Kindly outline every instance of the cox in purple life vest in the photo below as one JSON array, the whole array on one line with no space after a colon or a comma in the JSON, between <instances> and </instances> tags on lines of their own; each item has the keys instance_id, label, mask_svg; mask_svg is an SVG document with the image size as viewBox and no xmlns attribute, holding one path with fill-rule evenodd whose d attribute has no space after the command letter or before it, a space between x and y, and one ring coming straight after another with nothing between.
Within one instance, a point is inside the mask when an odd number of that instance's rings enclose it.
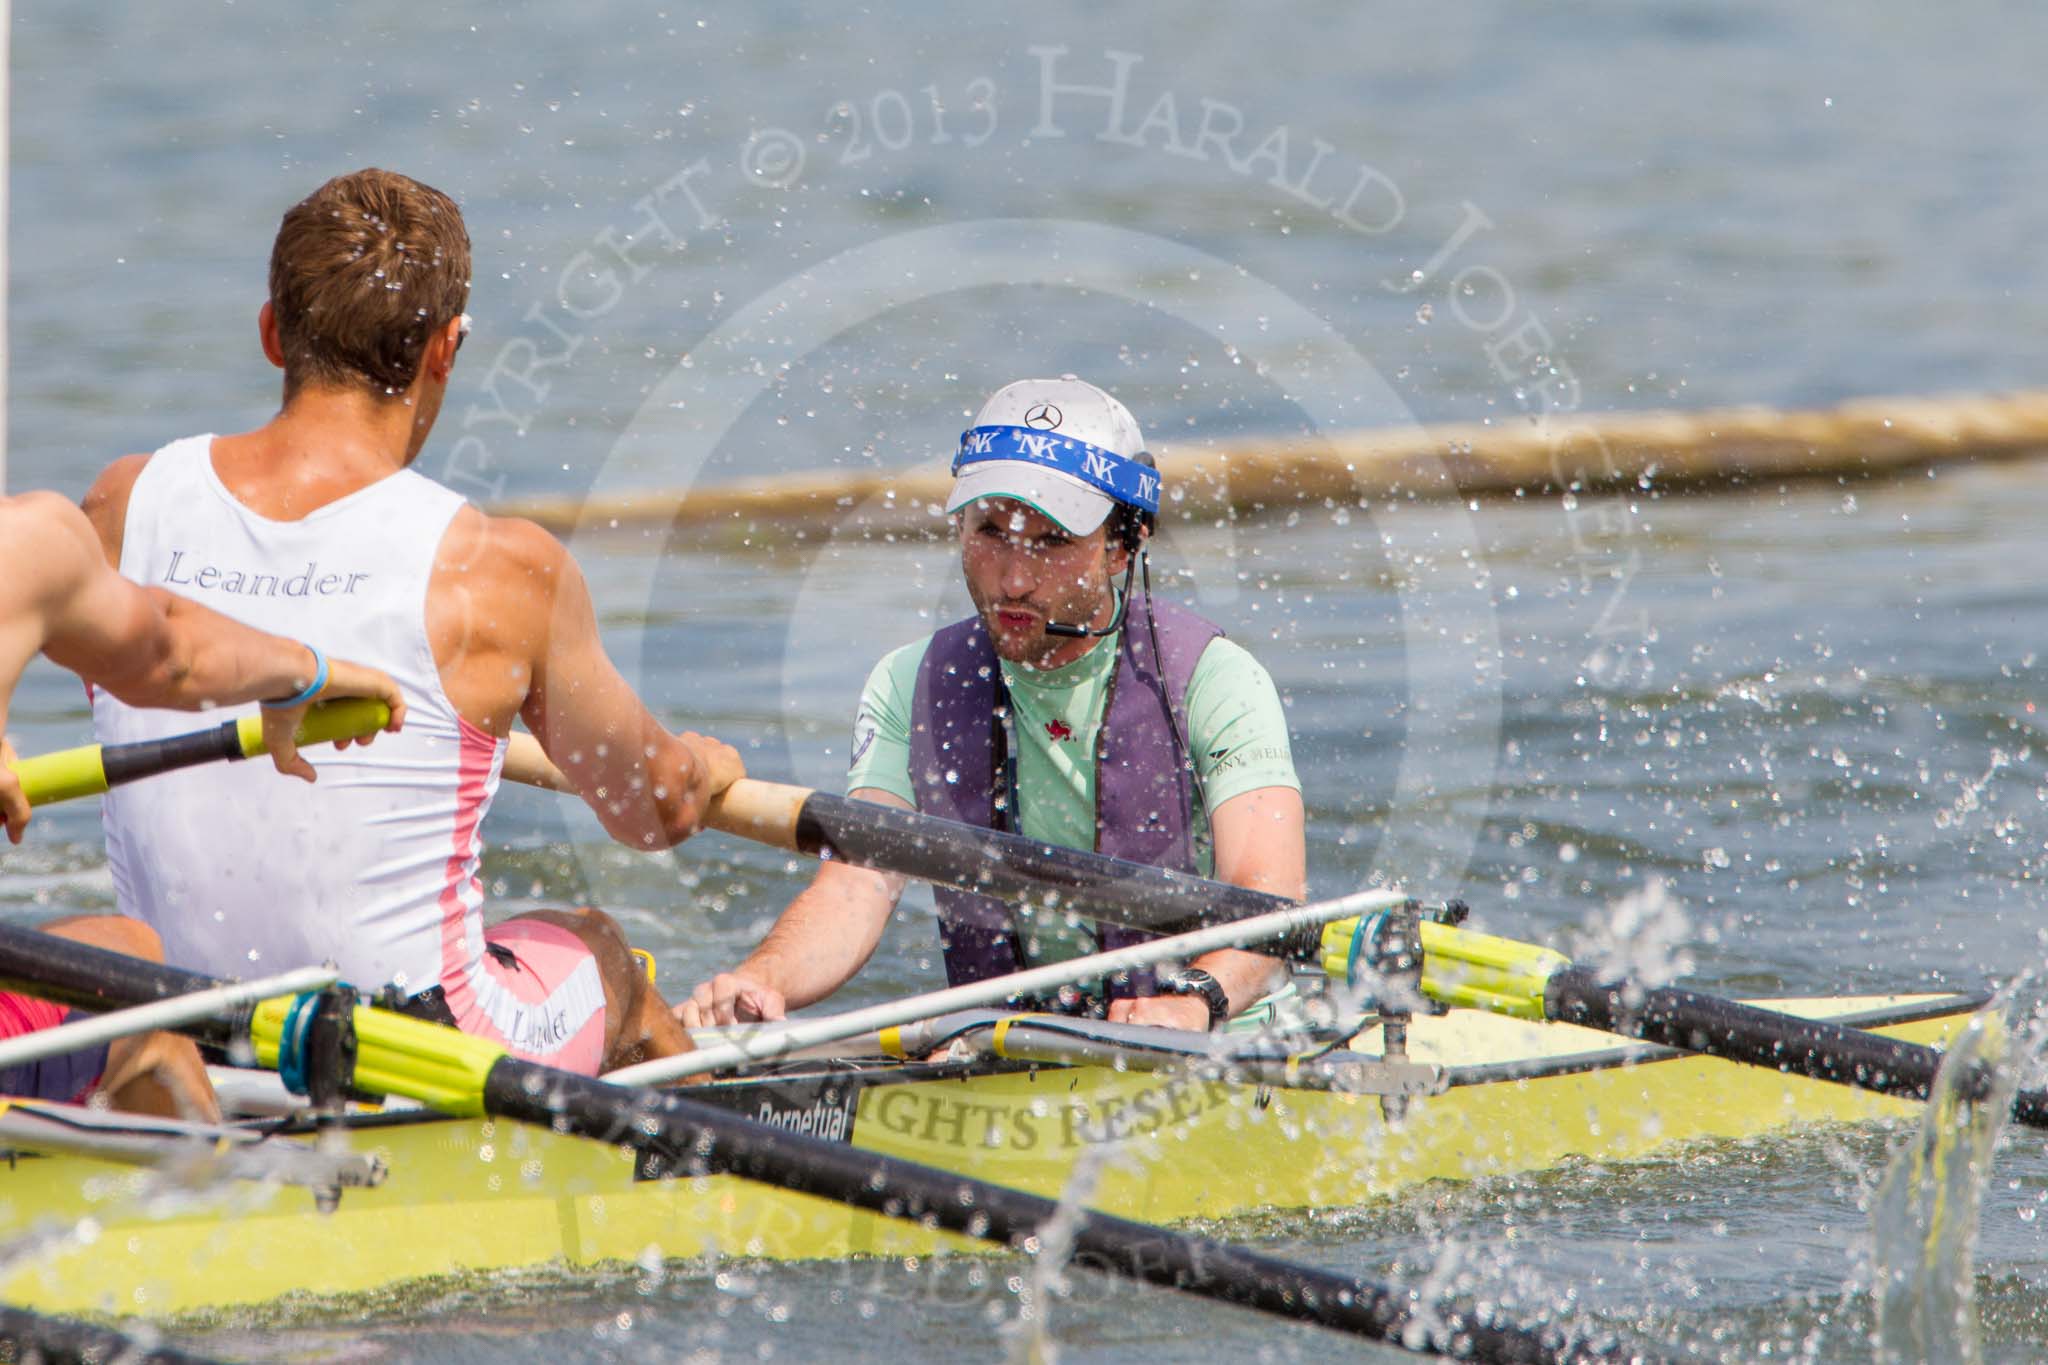
<instances>
[{"instance_id":1,"label":"cox in purple life vest","mask_svg":"<svg viewBox=\"0 0 2048 1365\"><path fill-rule=\"evenodd\" d=\"M949 501L975 615L887 653L871 672L856 715L850 795L1297 897L1306 891L1302 804L1279 696L1264 668L1217 626L1183 607L1153 598L1145 561L1162 487L1132 413L1104 390L1069 376L1012 383L995 392L960 439ZM903 888L903 878L828 861L744 962L700 985L678 1012L687 1026L768 1020L826 997L868 961ZM1109 1014L1110 1019L1197 1029L1214 1027L1285 980L1278 962L1251 952L1223 949L1174 972L1095 983L1022 1006ZM940 889L940 940L951 983L980 980L1126 943L1139 935Z\"/></svg>"}]
</instances>

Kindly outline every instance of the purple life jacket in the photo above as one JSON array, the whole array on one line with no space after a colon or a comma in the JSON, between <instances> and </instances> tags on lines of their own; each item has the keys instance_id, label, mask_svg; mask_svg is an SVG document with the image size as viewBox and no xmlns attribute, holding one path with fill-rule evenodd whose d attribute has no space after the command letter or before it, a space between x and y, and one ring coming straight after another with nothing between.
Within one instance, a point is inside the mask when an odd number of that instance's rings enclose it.
<instances>
[{"instance_id":1,"label":"purple life jacket","mask_svg":"<svg viewBox=\"0 0 2048 1365\"><path fill-rule=\"evenodd\" d=\"M1192 833L1195 786L1172 729L1190 735L1184 698L1197 661L1221 629L1185 608L1140 596L1131 601L1124 628L1109 645L1119 651L1097 744L1095 850L1105 855L1190 873L1197 871ZM915 681L910 746L910 772L918 810L985 828L996 828L997 793L1004 787L1001 732L996 716L1000 663L978 615L935 632L927 647ZM1025 961L1009 905L992 898L935 886L941 938L949 984L957 985L1022 971ZM1154 972L1141 969L1111 981L1111 997L1155 995ZM1104 951L1150 938L1141 931L1105 925L1098 932ZM1141 611L1153 611L1164 667L1153 659L1151 632L1142 625Z\"/></svg>"}]
</instances>

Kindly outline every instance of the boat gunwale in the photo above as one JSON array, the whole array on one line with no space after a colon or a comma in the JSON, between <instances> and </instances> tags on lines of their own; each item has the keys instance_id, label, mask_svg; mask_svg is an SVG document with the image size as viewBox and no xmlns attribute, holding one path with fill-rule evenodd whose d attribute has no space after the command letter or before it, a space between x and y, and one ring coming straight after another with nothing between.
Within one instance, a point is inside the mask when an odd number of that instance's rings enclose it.
<instances>
[{"instance_id":1,"label":"boat gunwale","mask_svg":"<svg viewBox=\"0 0 2048 1365\"><path fill-rule=\"evenodd\" d=\"M761 1090L795 1084L850 1083L860 1090L889 1085L932 1083L1039 1072L1107 1071L1119 1075L1141 1075L1105 1067L981 1057L962 1061L930 1062L877 1057L840 1059L801 1070L753 1074L664 1090L679 1097L715 1103ZM1542 1079L1692 1058L1701 1055L1656 1044L1633 1043L1553 1056L1495 1063L1442 1064L1444 1089ZM1993 998L1988 992L1958 992L1942 995L1915 995L1908 1001L1823 1017L1846 1026L1864 1029L1903 1026L1980 1009ZM306 1114L252 1121L246 1126L263 1137L302 1137L339 1127L347 1131L368 1131L447 1121L451 1117L428 1109L409 1109L397 1112L362 1113L324 1122ZM1323 1093L1312 1089L1246 1080L1243 1086L1277 1092ZM1379 1055L1338 1048L1318 1054L1326 1059L1351 1055L1377 1060Z\"/></svg>"}]
</instances>

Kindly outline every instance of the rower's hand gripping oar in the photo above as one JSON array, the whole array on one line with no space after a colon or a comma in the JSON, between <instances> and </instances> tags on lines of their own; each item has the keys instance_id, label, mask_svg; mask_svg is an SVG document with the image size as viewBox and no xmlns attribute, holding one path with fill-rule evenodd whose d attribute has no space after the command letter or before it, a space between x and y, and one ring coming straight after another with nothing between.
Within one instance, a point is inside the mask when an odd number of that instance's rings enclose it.
<instances>
[{"instance_id":1,"label":"rower's hand gripping oar","mask_svg":"<svg viewBox=\"0 0 2048 1365\"><path fill-rule=\"evenodd\" d=\"M513 1058L497 1045L447 1028L349 1002L344 992L263 1002L234 1020L215 1019L190 1029L217 1044L253 1044L258 1060L287 1074L316 1065L335 1069L327 1075L301 1075L307 1089L330 1094L350 1090L407 1096L454 1115L494 1115L637 1151L679 1175L727 1173L1027 1252L1056 1218L1070 1220L1072 1259L1094 1269L1428 1353L1489 1362L1608 1362L1649 1358L1616 1342L1575 1339L1554 1324L1530 1329L1508 1321L1497 1311L1430 1303L1416 1292L1263 1256L1228 1244L1090 1211L1065 1210L1053 1200L765 1124L670 1093L625 1088ZM212 978L9 926L0 926L0 986L87 1009L109 1009L221 985Z\"/></svg>"},{"instance_id":2,"label":"rower's hand gripping oar","mask_svg":"<svg viewBox=\"0 0 2048 1365\"><path fill-rule=\"evenodd\" d=\"M253 714L200 730L155 740L109 745L88 745L22 759L13 767L31 808L81 797L104 794L111 788L146 777L216 761L235 761L266 754L261 717ZM387 726L391 714L383 702L360 697L319 703L309 708L299 727L296 741L301 747L373 735Z\"/></svg>"}]
</instances>

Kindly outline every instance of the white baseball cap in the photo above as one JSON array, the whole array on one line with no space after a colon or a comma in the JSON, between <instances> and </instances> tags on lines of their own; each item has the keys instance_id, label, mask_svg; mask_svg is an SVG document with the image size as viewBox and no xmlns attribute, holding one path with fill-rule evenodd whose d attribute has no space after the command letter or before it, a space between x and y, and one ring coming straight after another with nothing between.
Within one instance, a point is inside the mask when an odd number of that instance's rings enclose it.
<instances>
[{"instance_id":1,"label":"white baseball cap","mask_svg":"<svg viewBox=\"0 0 2048 1365\"><path fill-rule=\"evenodd\" d=\"M987 400L962 438L961 456L955 461L956 477L946 508L949 514L981 498L1007 498L1026 503L1075 536L1086 536L1100 526L1119 501L1156 508L1158 479L1148 466L1126 465L1145 451L1137 420L1119 400L1097 387L1068 374L1057 379L1026 379L1006 385ZM1048 447L1028 434L1040 432L1057 440ZM1090 451L1114 457L1080 463ZM1053 458L1081 472L1054 467Z\"/></svg>"}]
</instances>

